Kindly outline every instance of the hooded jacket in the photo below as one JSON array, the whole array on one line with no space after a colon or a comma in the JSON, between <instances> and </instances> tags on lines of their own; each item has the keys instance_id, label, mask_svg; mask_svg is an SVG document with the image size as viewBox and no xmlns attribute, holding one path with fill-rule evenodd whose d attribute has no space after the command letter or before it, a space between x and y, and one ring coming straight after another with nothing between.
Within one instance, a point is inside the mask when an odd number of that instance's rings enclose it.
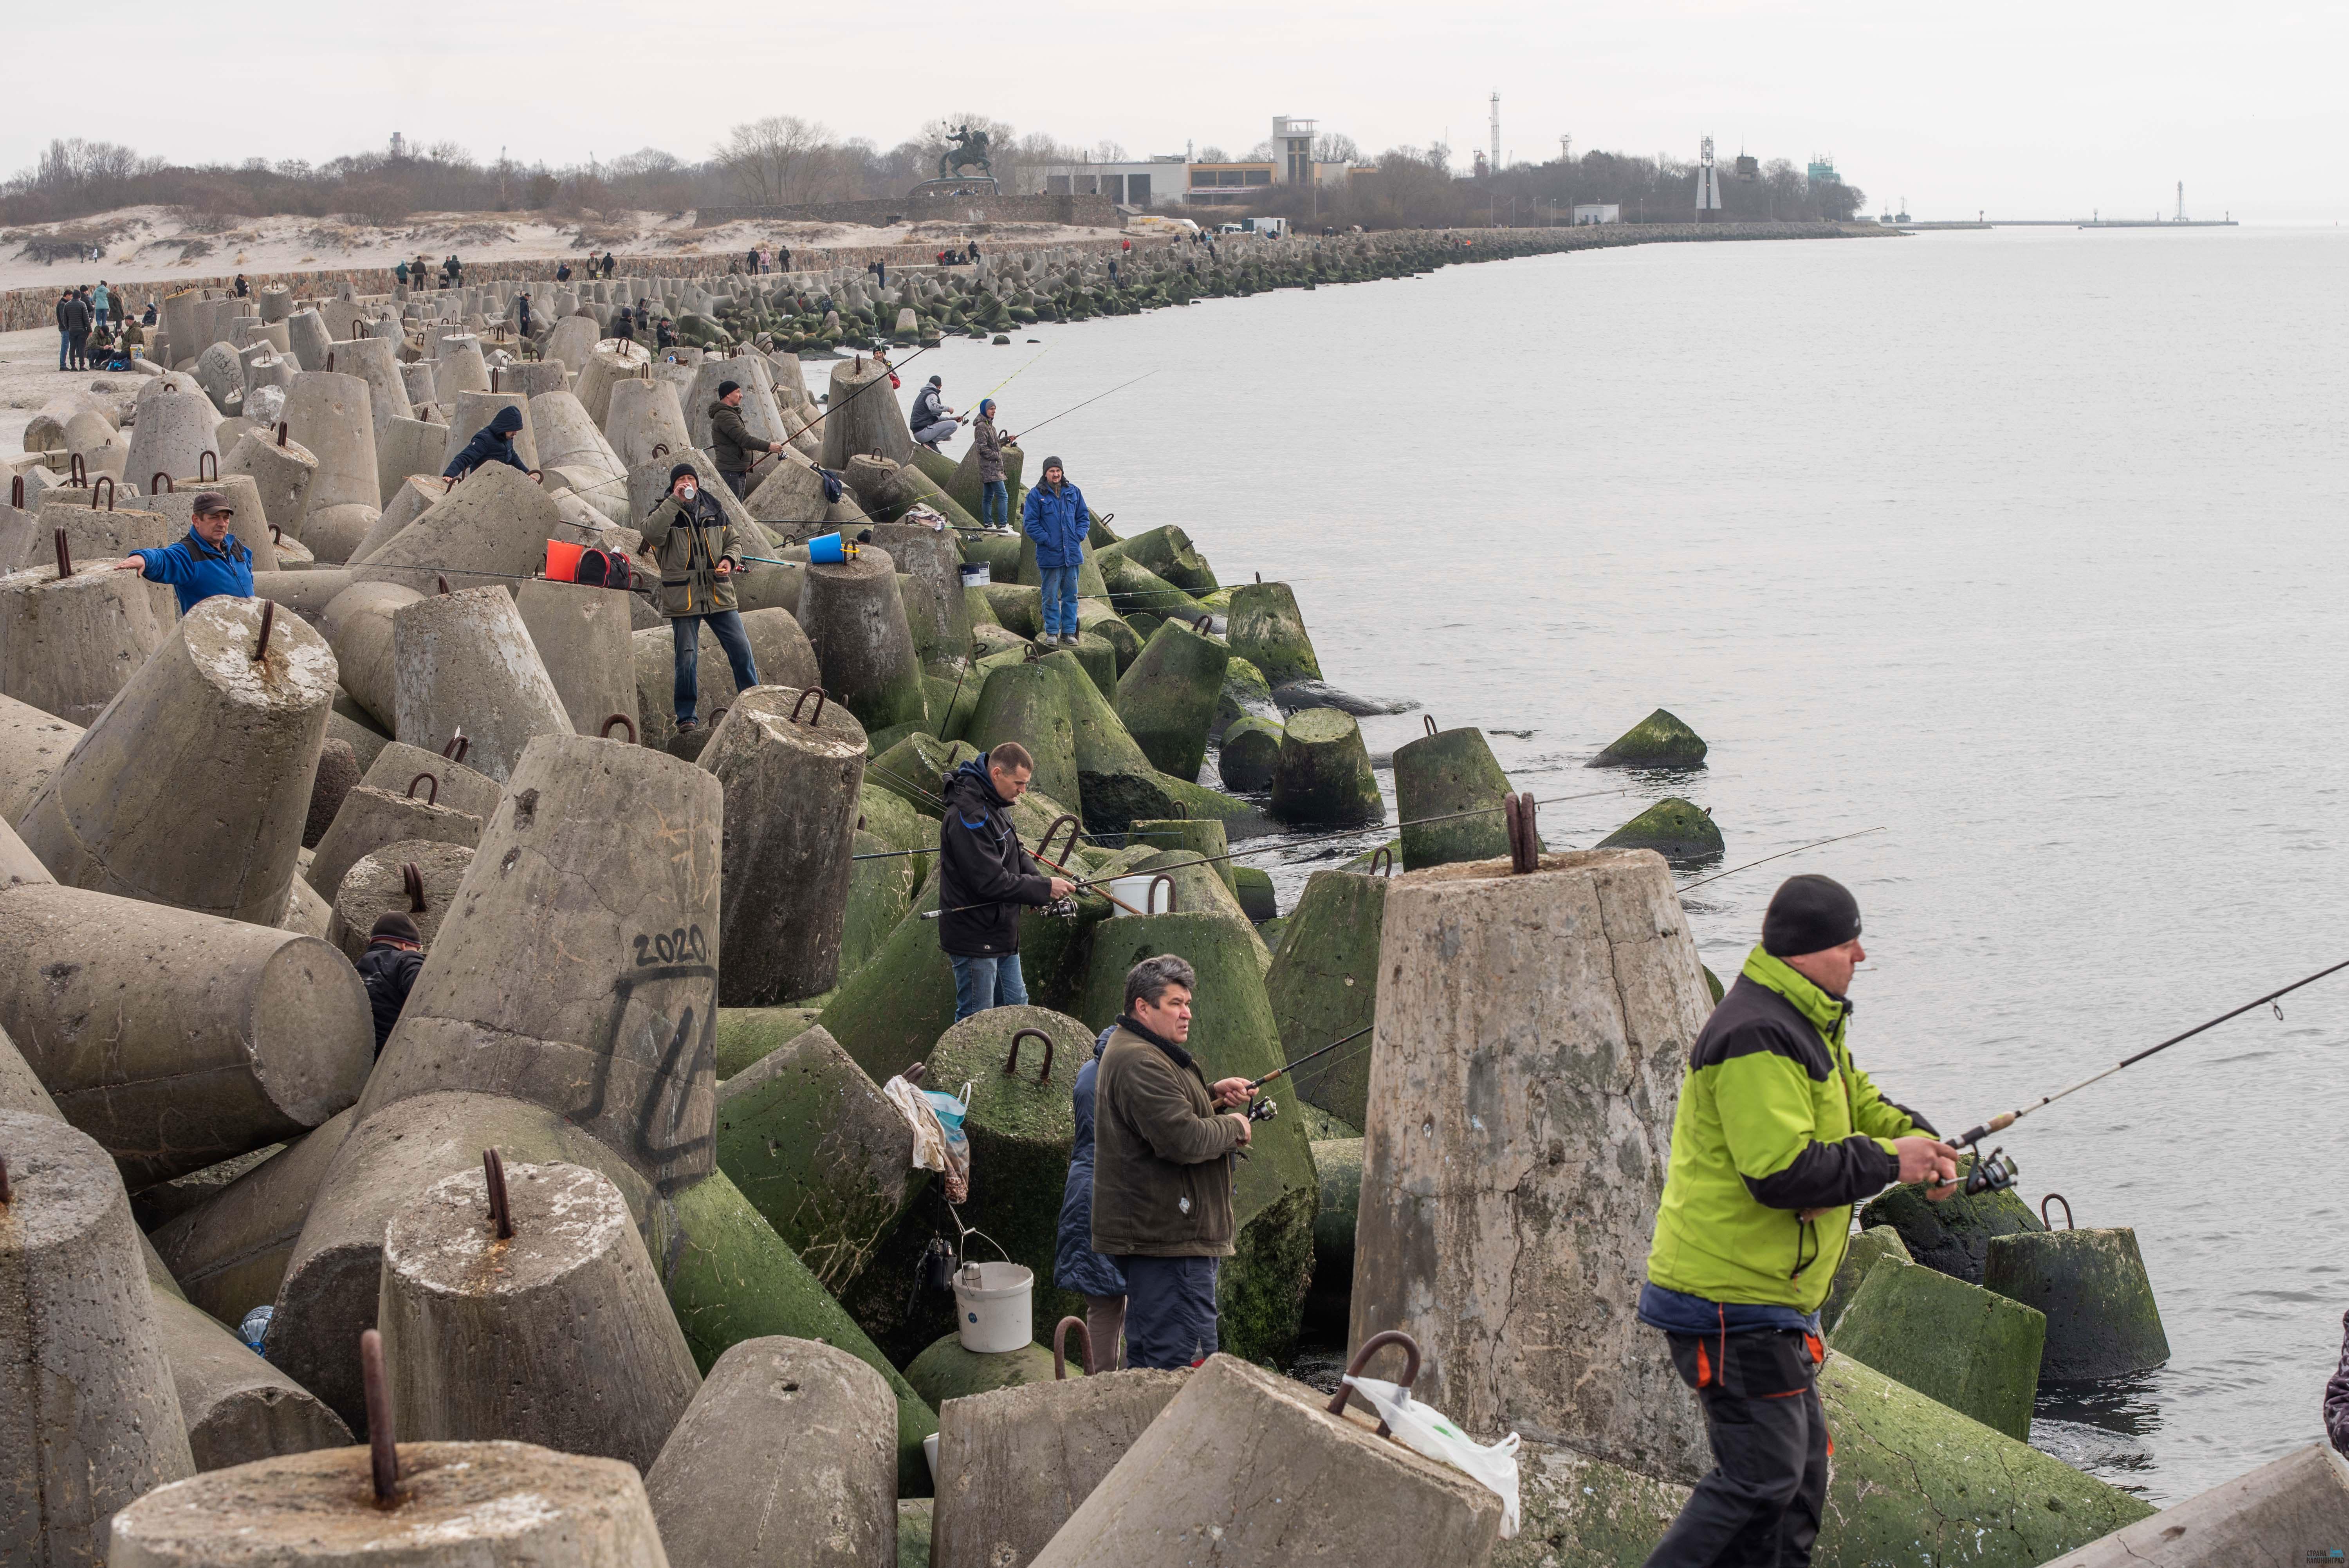
<instances>
[{"instance_id":1,"label":"hooded jacket","mask_svg":"<svg viewBox=\"0 0 2349 1568\"><path fill-rule=\"evenodd\" d=\"M1844 1040L1851 1008L1757 946L1694 1044L1671 1137L1671 1159L1646 1271L1654 1285L1713 1303L1788 1306L1807 1315L1822 1305L1847 1245L1851 1208L1899 1179L1894 1139L1931 1129L1919 1116L1884 1098L1853 1062ZM1824 1210L1816 1220L1803 1220L1801 1210Z\"/></svg>"},{"instance_id":2,"label":"hooded jacket","mask_svg":"<svg viewBox=\"0 0 2349 1568\"><path fill-rule=\"evenodd\" d=\"M975 418L972 427L972 445L978 460L979 479L983 483L1002 483L1006 477L1000 441L991 414L983 412Z\"/></svg>"},{"instance_id":3,"label":"hooded jacket","mask_svg":"<svg viewBox=\"0 0 2349 1568\"><path fill-rule=\"evenodd\" d=\"M501 461L523 472L529 472L510 441L500 438L505 433L518 433L523 425L521 410L510 403L496 410L488 424L477 431L443 471L443 478L462 479L485 463Z\"/></svg>"},{"instance_id":4,"label":"hooded jacket","mask_svg":"<svg viewBox=\"0 0 2349 1568\"><path fill-rule=\"evenodd\" d=\"M423 961L421 952L386 942L369 945L356 964L370 1002L377 1052L379 1055L403 1009Z\"/></svg>"},{"instance_id":5,"label":"hooded jacket","mask_svg":"<svg viewBox=\"0 0 2349 1568\"><path fill-rule=\"evenodd\" d=\"M206 543L191 527L185 535L170 545L130 552L145 563L140 575L148 580L172 585L182 616L208 597L218 596L250 597L254 593L251 554L231 531L217 547Z\"/></svg>"},{"instance_id":6,"label":"hooded jacket","mask_svg":"<svg viewBox=\"0 0 2349 1568\"><path fill-rule=\"evenodd\" d=\"M1095 1160L1092 1227L1092 1249L1107 1256L1221 1257L1234 1253L1233 1151L1240 1147L1240 1131L1230 1113L1217 1113L1204 1074L1185 1048L1158 1037L1130 1016L1122 1016L1100 1063L1095 1085Z\"/></svg>"},{"instance_id":7,"label":"hooded jacket","mask_svg":"<svg viewBox=\"0 0 2349 1568\"><path fill-rule=\"evenodd\" d=\"M766 452L769 442L747 430L740 409L729 405L722 399L713 401L709 410L711 425L710 454L722 473L748 472Z\"/></svg>"},{"instance_id":8,"label":"hooded jacket","mask_svg":"<svg viewBox=\"0 0 2349 1568\"><path fill-rule=\"evenodd\" d=\"M1050 884L1020 844L1005 800L994 788L987 772L986 753L959 766L944 785L945 810L940 831L939 939L942 950L952 957L999 957L1019 951L1019 905L1043 905L1051 901Z\"/></svg>"},{"instance_id":9,"label":"hooded jacket","mask_svg":"<svg viewBox=\"0 0 2349 1568\"><path fill-rule=\"evenodd\" d=\"M1092 1250L1091 1221L1095 1166L1096 1124L1096 1090L1100 1059L1118 1030L1114 1024L1098 1035L1092 1058L1080 1068L1072 1088L1074 1137L1058 1225L1053 1284L1086 1295L1122 1296L1127 1293L1127 1283L1114 1261Z\"/></svg>"},{"instance_id":10,"label":"hooded jacket","mask_svg":"<svg viewBox=\"0 0 2349 1568\"><path fill-rule=\"evenodd\" d=\"M1022 508L1022 530L1036 544L1038 563L1042 567L1065 567L1081 565L1092 519L1081 491L1065 478L1057 491L1041 483L1028 491Z\"/></svg>"},{"instance_id":11,"label":"hooded jacket","mask_svg":"<svg viewBox=\"0 0 2349 1568\"><path fill-rule=\"evenodd\" d=\"M649 514L642 530L643 549L657 559L661 574L659 609L669 618L716 613L737 609L738 598L734 576L719 576L715 569L719 560L732 558L738 572L749 545L714 494L707 488L698 488L690 504L673 494L664 498Z\"/></svg>"}]
</instances>

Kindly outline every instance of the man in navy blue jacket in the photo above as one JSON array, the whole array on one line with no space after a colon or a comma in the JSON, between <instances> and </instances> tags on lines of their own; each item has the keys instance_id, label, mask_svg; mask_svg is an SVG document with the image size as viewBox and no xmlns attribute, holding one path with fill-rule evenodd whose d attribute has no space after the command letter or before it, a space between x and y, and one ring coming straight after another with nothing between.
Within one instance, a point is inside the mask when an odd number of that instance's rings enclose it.
<instances>
[{"instance_id":1,"label":"man in navy blue jacket","mask_svg":"<svg viewBox=\"0 0 2349 1568\"><path fill-rule=\"evenodd\" d=\"M1041 581L1042 644L1075 647L1079 640L1078 578L1092 519L1081 490L1067 482L1061 459L1050 455L1044 460L1041 483L1028 492L1022 509L1022 531L1035 543Z\"/></svg>"},{"instance_id":2,"label":"man in navy blue jacket","mask_svg":"<svg viewBox=\"0 0 2349 1568\"><path fill-rule=\"evenodd\" d=\"M502 462L527 473L527 467L514 450L513 438L523 428L523 417L518 408L509 403L497 409L487 426L477 431L443 471L443 478L461 480L487 462Z\"/></svg>"},{"instance_id":3,"label":"man in navy blue jacket","mask_svg":"<svg viewBox=\"0 0 2349 1568\"><path fill-rule=\"evenodd\" d=\"M171 584L183 616L203 599L219 595L249 598L254 593L251 553L230 532L233 511L224 495L210 491L199 493L191 504L192 520L189 533L171 545L135 552L115 564L114 570L140 570L148 580Z\"/></svg>"}]
</instances>

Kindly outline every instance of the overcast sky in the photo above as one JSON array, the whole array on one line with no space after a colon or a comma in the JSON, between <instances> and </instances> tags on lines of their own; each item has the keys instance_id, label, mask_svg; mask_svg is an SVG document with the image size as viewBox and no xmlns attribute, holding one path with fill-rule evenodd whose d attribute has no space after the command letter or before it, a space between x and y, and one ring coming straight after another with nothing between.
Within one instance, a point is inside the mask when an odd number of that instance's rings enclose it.
<instances>
[{"instance_id":1,"label":"overcast sky","mask_svg":"<svg viewBox=\"0 0 2349 1568\"><path fill-rule=\"evenodd\" d=\"M384 145L391 132L556 165L650 145L698 159L736 121L792 112L888 146L937 113L976 111L1081 144L1114 140L1137 156L1216 143L1237 154L1268 134L1272 115L1311 116L1371 150L1449 139L1462 165L1488 141L1488 94L1500 91L1504 154L1538 162L1569 132L1576 147L1693 156L1702 135L1766 158L1826 152L1876 209L1904 197L1916 217L2167 213L2182 178L2189 215L2309 222L2349 217L2349 180L2339 154L2349 7L2256 1L2231 6L1999 0L1929 7L1827 0L1806 4L1610 0L1568 6L1508 0L1471 7L1371 0L1289 7L1208 0L1133 12L1054 1L1007 6L623 5L599 0L420 6L255 0L227 12L150 0L109 5L100 33L132 86L109 91L68 52L20 57L0 126L0 171L25 168L52 135L112 140L180 161L327 158ZM58 44L81 26L59 13Z\"/></svg>"}]
</instances>

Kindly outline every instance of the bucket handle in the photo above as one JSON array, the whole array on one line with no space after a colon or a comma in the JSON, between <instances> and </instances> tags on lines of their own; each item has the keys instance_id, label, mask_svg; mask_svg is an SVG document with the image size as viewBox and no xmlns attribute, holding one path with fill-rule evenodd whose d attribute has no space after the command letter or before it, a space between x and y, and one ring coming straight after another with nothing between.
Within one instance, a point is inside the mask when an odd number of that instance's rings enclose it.
<instances>
[{"instance_id":1,"label":"bucket handle","mask_svg":"<svg viewBox=\"0 0 2349 1568\"><path fill-rule=\"evenodd\" d=\"M1372 852L1368 875L1392 877L1393 872L1394 856L1391 846L1381 845Z\"/></svg>"},{"instance_id":2,"label":"bucket handle","mask_svg":"<svg viewBox=\"0 0 2349 1568\"><path fill-rule=\"evenodd\" d=\"M414 798L419 783L429 783L431 789L426 799L429 805L437 805L437 796L440 781L436 775L429 772L420 772L411 779L406 792L409 798Z\"/></svg>"},{"instance_id":3,"label":"bucket handle","mask_svg":"<svg viewBox=\"0 0 2349 1568\"><path fill-rule=\"evenodd\" d=\"M1050 1036L1040 1029L1022 1028L1012 1035L1003 1072L1005 1076L1014 1076L1020 1043L1023 1039L1033 1038L1041 1042L1044 1054L1044 1061L1036 1081L1040 1086L1049 1081L1054 1057L1054 1044Z\"/></svg>"},{"instance_id":4,"label":"bucket handle","mask_svg":"<svg viewBox=\"0 0 2349 1568\"><path fill-rule=\"evenodd\" d=\"M627 730L627 743L634 744L637 742L637 730L635 721L624 713L614 712L604 721L600 732L601 737L608 739L615 724L625 724Z\"/></svg>"},{"instance_id":5,"label":"bucket handle","mask_svg":"<svg viewBox=\"0 0 2349 1568\"><path fill-rule=\"evenodd\" d=\"M1175 885L1170 875L1163 873L1153 877L1145 890L1144 913L1178 913ZM1166 888L1165 909L1162 911L1157 907L1157 891L1162 883Z\"/></svg>"},{"instance_id":6,"label":"bucket handle","mask_svg":"<svg viewBox=\"0 0 2349 1568\"><path fill-rule=\"evenodd\" d=\"M410 913L426 912L427 906L419 867L413 862L404 864L402 869L403 888L410 902Z\"/></svg>"},{"instance_id":7,"label":"bucket handle","mask_svg":"<svg viewBox=\"0 0 2349 1568\"><path fill-rule=\"evenodd\" d=\"M828 694L819 686L812 686L802 690L795 700L789 717L791 722L804 723L812 727L819 727ZM802 719L802 708L810 694L816 698L816 704L812 716Z\"/></svg>"},{"instance_id":8,"label":"bucket handle","mask_svg":"<svg viewBox=\"0 0 2349 1568\"><path fill-rule=\"evenodd\" d=\"M1039 858L1050 858L1049 852L1055 836L1064 825L1069 828L1069 848L1061 853L1063 860L1074 856L1081 826L1080 819L1074 814L1063 814L1052 820L1042 836L1034 853Z\"/></svg>"},{"instance_id":9,"label":"bucket handle","mask_svg":"<svg viewBox=\"0 0 2349 1568\"><path fill-rule=\"evenodd\" d=\"M1350 1360L1344 1376L1349 1380L1359 1375L1377 1350L1390 1345L1401 1345L1407 1358L1405 1370L1397 1386L1406 1389L1412 1386L1421 1367L1421 1351L1415 1340L1403 1331L1388 1329L1368 1338ZM1341 1417L1350 1394L1350 1385L1343 1380L1325 1407L1330 1415ZM1382 1418L1377 1427L1377 1436L1385 1437L1392 1435Z\"/></svg>"},{"instance_id":10,"label":"bucket handle","mask_svg":"<svg viewBox=\"0 0 2349 1568\"><path fill-rule=\"evenodd\" d=\"M1092 1348L1091 1345L1089 1326L1083 1319L1073 1315L1063 1316L1056 1326L1053 1337L1053 1355L1056 1381L1065 1380L1067 1374L1065 1343L1070 1331L1073 1328L1082 1338L1082 1365L1089 1370L1092 1365Z\"/></svg>"},{"instance_id":11,"label":"bucket handle","mask_svg":"<svg viewBox=\"0 0 2349 1568\"><path fill-rule=\"evenodd\" d=\"M2061 1203L2065 1210L2067 1231L2075 1228L2071 1205L2061 1193L2050 1192L2043 1198L2040 1207L2040 1212L2044 1228L2052 1231L2053 1227L2048 1216L2048 1204L2052 1202Z\"/></svg>"}]
</instances>

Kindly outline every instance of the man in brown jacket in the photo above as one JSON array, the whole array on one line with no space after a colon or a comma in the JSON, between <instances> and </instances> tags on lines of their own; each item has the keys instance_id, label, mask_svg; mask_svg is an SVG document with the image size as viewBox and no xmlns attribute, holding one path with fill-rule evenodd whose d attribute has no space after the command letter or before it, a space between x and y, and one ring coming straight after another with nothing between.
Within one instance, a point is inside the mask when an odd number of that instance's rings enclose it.
<instances>
[{"instance_id":1,"label":"man in brown jacket","mask_svg":"<svg viewBox=\"0 0 2349 1568\"><path fill-rule=\"evenodd\" d=\"M738 691L745 691L760 683L753 653L740 615L734 577L748 543L715 498L700 489L698 472L689 462L678 462L670 471L670 493L651 511L642 527L643 550L660 566L659 609L671 622L674 660L673 701L678 732L691 732L698 727L698 668L700 628L706 620L728 657Z\"/></svg>"},{"instance_id":2,"label":"man in brown jacket","mask_svg":"<svg viewBox=\"0 0 2349 1568\"><path fill-rule=\"evenodd\" d=\"M730 379L719 382L717 400L709 408L712 432L711 452L721 476L738 498L748 499L750 472L764 456L780 452L781 443L761 440L747 429L742 418L743 388Z\"/></svg>"},{"instance_id":3,"label":"man in brown jacket","mask_svg":"<svg viewBox=\"0 0 2349 1568\"><path fill-rule=\"evenodd\" d=\"M1227 1078L1210 1085L1185 1045L1190 1033L1195 972L1180 957L1161 954L1136 964L1125 978L1124 1008L1097 1067L1094 1178L1092 1230L1093 1250L1114 1258L1127 1280L1126 1366L1173 1370L1198 1364L1217 1349L1216 1293L1217 1260L1234 1251L1233 1157L1250 1141L1250 1121L1231 1108L1246 1105L1249 1093L1246 1079Z\"/></svg>"}]
</instances>

